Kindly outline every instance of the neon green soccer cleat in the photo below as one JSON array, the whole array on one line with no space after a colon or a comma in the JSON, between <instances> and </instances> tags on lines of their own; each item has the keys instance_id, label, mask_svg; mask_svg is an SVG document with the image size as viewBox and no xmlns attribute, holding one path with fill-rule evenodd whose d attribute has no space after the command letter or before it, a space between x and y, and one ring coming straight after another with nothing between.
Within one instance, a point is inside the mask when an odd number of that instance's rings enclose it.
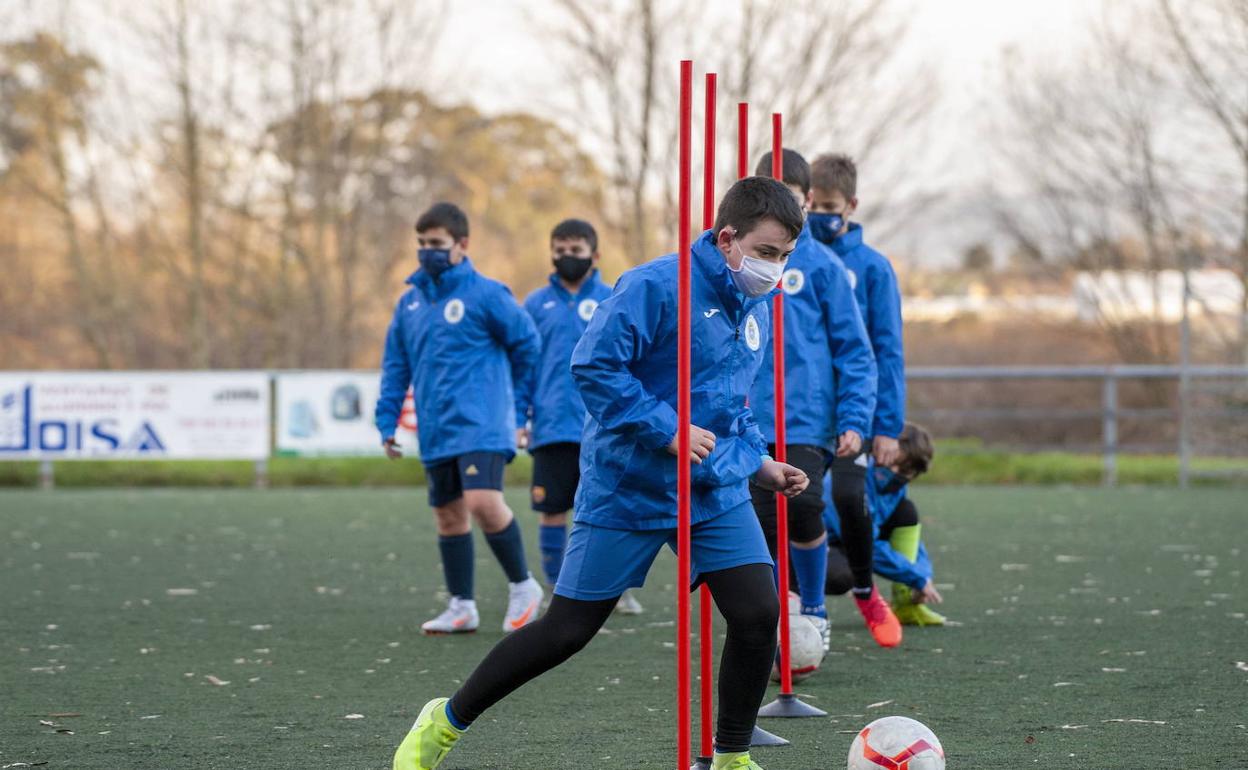
<instances>
[{"instance_id":1,"label":"neon green soccer cleat","mask_svg":"<svg viewBox=\"0 0 1248 770\"><path fill-rule=\"evenodd\" d=\"M895 608L895 614L901 624L911 626L943 626L946 621L945 617L931 609L925 604L913 604L908 606Z\"/></svg>"},{"instance_id":2,"label":"neon green soccer cleat","mask_svg":"<svg viewBox=\"0 0 1248 770\"><path fill-rule=\"evenodd\" d=\"M393 770L435 770L464 733L451 725L446 715L446 706L449 698L437 698L427 703L422 709L414 725L396 751L393 761Z\"/></svg>"},{"instance_id":3,"label":"neon green soccer cleat","mask_svg":"<svg viewBox=\"0 0 1248 770\"><path fill-rule=\"evenodd\" d=\"M724 754L716 752L713 756L712 770L764 770L761 766L751 760L748 752Z\"/></svg>"},{"instance_id":4,"label":"neon green soccer cleat","mask_svg":"<svg viewBox=\"0 0 1248 770\"><path fill-rule=\"evenodd\" d=\"M914 602L912 588L900 583L893 583L892 605L895 616L902 625L915 626L944 626L946 618L933 610L926 604Z\"/></svg>"}]
</instances>

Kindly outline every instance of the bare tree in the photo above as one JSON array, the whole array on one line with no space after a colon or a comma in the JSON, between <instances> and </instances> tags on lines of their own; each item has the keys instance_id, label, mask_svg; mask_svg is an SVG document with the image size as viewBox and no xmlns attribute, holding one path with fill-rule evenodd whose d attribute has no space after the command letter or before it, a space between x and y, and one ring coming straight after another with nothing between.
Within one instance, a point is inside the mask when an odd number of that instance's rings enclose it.
<instances>
[{"instance_id":1,"label":"bare tree","mask_svg":"<svg viewBox=\"0 0 1248 770\"><path fill-rule=\"evenodd\" d=\"M924 150L927 121L939 99L939 82L929 62L900 60L897 53L904 50L909 28L909 9L905 0L740 0L741 18L734 41L716 47L709 61L721 58L729 76L723 80L729 109L741 100L784 115L784 143L807 154L809 160L824 152L850 153L875 182L868 196L873 228L897 228L906 215L931 199L931 192L916 185L914 170ZM753 132L751 159L770 147L770 133Z\"/></svg>"},{"instance_id":2,"label":"bare tree","mask_svg":"<svg viewBox=\"0 0 1248 770\"><path fill-rule=\"evenodd\" d=\"M1021 182L1016 190L998 190L996 213L1004 231L1055 269L1107 270L1142 269L1152 278L1151 324L1124 323L1098 305L1098 316L1126 360L1168 360L1171 334L1161 316L1159 271L1175 264L1174 249L1178 236L1174 201L1183 194L1176 162L1162 151L1173 138L1161 119L1172 95L1156 62L1137 37L1119 32L1127 27L1107 21L1094 32L1093 45L1085 57L1071 64L1047 62L1034 67L1014 56L1006 60L1004 119L994 132L1002 157Z\"/></svg>"},{"instance_id":3,"label":"bare tree","mask_svg":"<svg viewBox=\"0 0 1248 770\"><path fill-rule=\"evenodd\" d=\"M871 167L879 194L872 202L873 219L898 214L920 199L905 172L914 169L895 160L923 145L921 129L938 96L932 70L898 61L908 23L901 0L739 0L735 5L715 5L716 25L702 24L698 15L706 7L656 0L559 0L562 19L544 30L559 44L579 118L590 129L589 146L607 160L617 215L611 224L621 230L632 261L648 259L654 239L674 240L675 150L675 68L677 60L690 55L708 70L719 72L720 126L735 126L735 102L752 103L751 161L769 146L769 132L760 130L773 110L785 114L785 144L813 155L826 151L849 152ZM904 147L908 153L884 151Z\"/></svg>"},{"instance_id":4,"label":"bare tree","mask_svg":"<svg viewBox=\"0 0 1248 770\"><path fill-rule=\"evenodd\" d=\"M1232 179L1226 180L1212 168L1206 173L1217 192L1206 199L1214 212L1221 215L1232 240L1226 263L1239 276L1242 292L1237 358L1248 364L1248 87L1248 0L1156 0L1159 13L1158 25L1168 45L1165 59L1178 69L1178 78L1191 109L1200 117L1201 129L1210 128L1209 133L1220 137L1222 147L1213 149L1215 157L1233 159ZM1226 194L1227 181L1237 194Z\"/></svg>"}]
</instances>

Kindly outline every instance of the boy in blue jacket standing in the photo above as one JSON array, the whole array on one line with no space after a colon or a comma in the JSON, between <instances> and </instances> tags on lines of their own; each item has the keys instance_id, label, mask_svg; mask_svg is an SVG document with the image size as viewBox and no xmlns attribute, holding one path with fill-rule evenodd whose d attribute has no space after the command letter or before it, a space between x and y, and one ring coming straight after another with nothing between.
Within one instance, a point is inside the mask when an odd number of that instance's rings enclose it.
<instances>
[{"instance_id":1,"label":"boy in blue jacket standing","mask_svg":"<svg viewBox=\"0 0 1248 770\"><path fill-rule=\"evenodd\" d=\"M767 547L750 502L749 480L792 497L804 491L809 480L798 468L773 461L745 398L768 348L768 300L802 226L802 213L785 186L771 179L753 177L738 181L723 197L714 228L694 242L692 257L692 456L677 458L678 256L669 255L628 271L598 309L572 356L572 371L588 412L581 450L581 480L565 562L548 611L537 622L500 641L452 697L428 702L394 757L394 770L433 770L482 712L533 678L564 662L593 638L626 588L640 586L660 548L675 543L677 462L693 462L691 507L692 537L691 565L695 583L706 582L727 624L722 658L714 770L761 770L748 756L750 737L774 659L779 606ZM637 758L619 758L618 766L636 766Z\"/></svg>"},{"instance_id":2,"label":"boy in blue jacket standing","mask_svg":"<svg viewBox=\"0 0 1248 770\"><path fill-rule=\"evenodd\" d=\"M865 464L863 441L868 434L875 405L876 365L846 270L811 234L808 222L800 237L780 285L785 294L786 457L812 478L822 478L830 466L833 473L859 478ZM830 638L823 590L826 579L826 530L823 513L826 505L816 484L789 505L790 558L801 598L801 611L822 631L826 647ZM833 506L854 558L870 564L872 544L870 519L860 483L858 495L841 495ZM870 632L880 645L890 647L900 642L901 629L884 600L869 581L855 598ZM773 360L768 357L751 393L751 402L769 443L774 446ZM783 180L805 208L811 199L811 167L798 152L783 150ZM754 504L774 552L776 525L775 495L755 488ZM760 158L757 174L771 170L771 152Z\"/></svg>"},{"instance_id":3,"label":"boy in blue jacket standing","mask_svg":"<svg viewBox=\"0 0 1248 770\"><path fill-rule=\"evenodd\" d=\"M929 606L944 601L933 581L933 569L927 550L921 540L921 527L918 509L907 495L907 484L927 471L934 456L934 449L930 434L920 426L908 422L901 433L895 463L887 467L871 462L868 489L869 504L876 534L873 567L876 573L893 582L892 606L901 624L918 626L945 625L946 619ZM827 595L838 595L850 591L853 577L836 522L831 516L828 520L829 532ZM830 488L825 487L825 495L830 495Z\"/></svg>"},{"instance_id":4,"label":"boy in blue jacket standing","mask_svg":"<svg viewBox=\"0 0 1248 770\"><path fill-rule=\"evenodd\" d=\"M474 561L471 522L476 520L510 582L510 598L502 629L507 633L535 620L544 592L528 570L520 530L502 494L504 466L514 457L515 424L513 382L523 390L538 362L539 342L533 324L505 286L476 272L467 254L469 235L467 216L451 203L437 203L421 215L416 224L420 267L407 281L412 287L400 297L385 341L380 394L374 418L387 456L395 460L403 454L393 435L408 386L413 389L421 454L429 485L428 500L435 513L442 565L450 599L446 611L421 626L426 634L468 633L477 630L479 617L474 598Z\"/></svg>"},{"instance_id":5,"label":"boy in blue jacket standing","mask_svg":"<svg viewBox=\"0 0 1248 770\"><path fill-rule=\"evenodd\" d=\"M580 480L579 463L580 443L585 420L585 406L574 383L570 366L572 352L599 304L611 294L611 288L601 281L597 267L599 257L597 232L589 222L569 218L557 224L550 235L551 258L554 269L548 285L531 292L523 307L534 321L541 341L541 356L532 388L517 389L517 447L528 449L533 459L531 506L540 515L539 542L547 584L553 587L557 582L566 543L566 521ZM626 593L617 606L617 611L641 612L636 599Z\"/></svg>"},{"instance_id":6,"label":"boy in blue jacket standing","mask_svg":"<svg viewBox=\"0 0 1248 770\"><path fill-rule=\"evenodd\" d=\"M876 361L877 373L875 410L868 427L866 448L878 466L887 467L895 462L899 438L904 422L905 400L904 361L900 299L896 276L889 261L881 254L865 244L861 225L849 221L857 207L857 169L852 160L845 155L822 155L812 165L812 192L809 220L812 236L832 250L846 268ZM833 497L838 507L861 500L866 483L866 456L857 465L833 468ZM849 558L854 577L853 595L857 598L872 590L870 551L860 552L850 545Z\"/></svg>"}]
</instances>

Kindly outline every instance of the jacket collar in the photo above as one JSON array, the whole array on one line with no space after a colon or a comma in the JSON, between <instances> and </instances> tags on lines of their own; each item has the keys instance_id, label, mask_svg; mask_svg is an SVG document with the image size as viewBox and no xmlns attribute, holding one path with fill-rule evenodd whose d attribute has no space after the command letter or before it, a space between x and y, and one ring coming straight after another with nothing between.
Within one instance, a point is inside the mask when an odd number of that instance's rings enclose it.
<instances>
[{"instance_id":1,"label":"jacket collar","mask_svg":"<svg viewBox=\"0 0 1248 770\"><path fill-rule=\"evenodd\" d=\"M580 298L589 295L601 283L599 269L593 268L580 287L574 298ZM548 279L550 284L555 291L562 296L573 296L561 282L557 272L550 274Z\"/></svg>"},{"instance_id":2,"label":"jacket collar","mask_svg":"<svg viewBox=\"0 0 1248 770\"><path fill-rule=\"evenodd\" d=\"M442 273L441 277L436 281L424 269L419 269L408 277L406 282L416 287L429 297L433 298L448 293L456 288L476 272L469 258L466 254L463 260Z\"/></svg>"},{"instance_id":3,"label":"jacket collar","mask_svg":"<svg viewBox=\"0 0 1248 770\"><path fill-rule=\"evenodd\" d=\"M707 230L692 244L692 260L703 277L713 289L721 302L728 309L740 309L747 312L755 306L770 299L779 289L773 289L767 293L758 297L748 297L736 289L729 274L725 256L715 243L714 230Z\"/></svg>"},{"instance_id":4,"label":"jacket collar","mask_svg":"<svg viewBox=\"0 0 1248 770\"><path fill-rule=\"evenodd\" d=\"M851 222L846 232L842 235L836 238L831 245L832 248L840 257L856 249L862 245L863 241L863 233L861 225L856 223Z\"/></svg>"}]
</instances>

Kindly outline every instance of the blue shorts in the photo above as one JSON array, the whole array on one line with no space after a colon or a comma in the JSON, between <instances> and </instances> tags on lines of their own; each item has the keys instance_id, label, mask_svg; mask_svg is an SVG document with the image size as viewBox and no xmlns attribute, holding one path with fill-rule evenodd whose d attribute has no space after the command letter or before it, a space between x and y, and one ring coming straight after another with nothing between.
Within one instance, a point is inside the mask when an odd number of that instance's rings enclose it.
<instances>
[{"instance_id":1,"label":"blue shorts","mask_svg":"<svg viewBox=\"0 0 1248 770\"><path fill-rule=\"evenodd\" d=\"M507 461L506 455L495 452L470 452L459 456L430 465L426 465L426 475L428 486L428 502L431 507L442 507L461 497L465 489L475 490L479 489L502 490L504 471Z\"/></svg>"},{"instance_id":2,"label":"blue shorts","mask_svg":"<svg viewBox=\"0 0 1248 770\"><path fill-rule=\"evenodd\" d=\"M645 578L660 549L666 544L675 551L677 538L675 529L633 530L614 529L576 522L571 531L554 594L575 600L594 601L619 597L626 589L644 586ZM692 526L691 579L696 586L701 574L752 564L773 564L756 514L751 503L747 502L727 512Z\"/></svg>"}]
</instances>

